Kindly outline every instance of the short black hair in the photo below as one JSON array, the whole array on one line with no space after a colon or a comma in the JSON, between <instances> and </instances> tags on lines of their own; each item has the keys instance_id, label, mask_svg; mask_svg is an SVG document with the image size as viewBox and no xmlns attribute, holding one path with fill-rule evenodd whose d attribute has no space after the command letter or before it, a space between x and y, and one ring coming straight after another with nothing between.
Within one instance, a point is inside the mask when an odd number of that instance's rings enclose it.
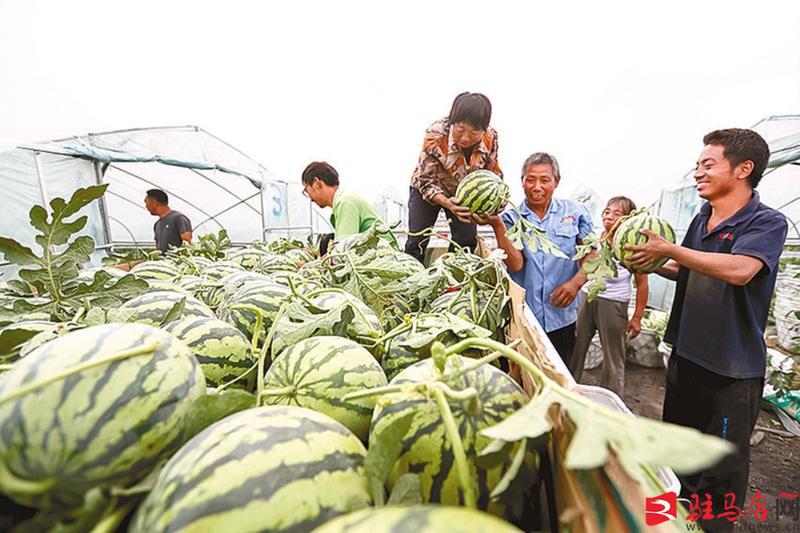
<instances>
[{"instance_id":1,"label":"short black hair","mask_svg":"<svg viewBox=\"0 0 800 533\"><path fill-rule=\"evenodd\" d=\"M478 93L464 92L455 97L449 115L449 123L454 124L460 122L466 122L476 129L485 131L488 129L492 112L492 106L490 101L485 95Z\"/></svg>"},{"instance_id":2,"label":"short black hair","mask_svg":"<svg viewBox=\"0 0 800 533\"><path fill-rule=\"evenodd\" d=\"M770 155L769 146L762 136L750 129L734 128L714 130L703 137L703 145L720 145L724 147L723 155L733 167L749 160L753 163L754 167L748 178L750 186L755 189L759 183L767 166Z\"/></svg>"},{"instance_id":3,"label":"short black hair","mask_svg":"<svg viewBox=\"0 0 800 533\"><path fill-rule=\"evenodd\" d=\"M314 178L318 178L328 186L339 186L339 177L338 173L333 166L326 162L320 162L316 161L309 164L302 173L302 183L305 185L309 185L313 182Z\"/></svg>"},{"instance_id":4,"label":"short black hair","mask_svg":"<svg viewBox=\"0 0 800 533\"><path fill-rule=\"evenodd\" d=\"M151 189L146 191L146 195L151 198L158 203L162 205L168 205L168 197L167 193L160 189Z\"/></svg>"}]
</instances>

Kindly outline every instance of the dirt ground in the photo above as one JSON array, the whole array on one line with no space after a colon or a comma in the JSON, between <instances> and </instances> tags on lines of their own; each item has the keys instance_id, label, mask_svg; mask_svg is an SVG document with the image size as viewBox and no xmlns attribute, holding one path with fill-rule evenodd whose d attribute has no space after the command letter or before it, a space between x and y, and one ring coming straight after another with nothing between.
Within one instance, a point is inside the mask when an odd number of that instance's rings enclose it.
<instances>
[{"instance_id":1,"label":"dirt ground","mask_svg":"<svg viewBox=\"0 0 800 533\"><path fill-rule=\"evenodd\" d=\"M800 531L800 518L797 514L800 498L793 500L794 509L788 509L776 520L776 496L780 493L800 493L800 437L787 438L763 431L764 439L751 450L751 458L748 499L758 490L764 497L762 501L768 505L768 521L762 524L751 519L747 521L742 531L755 524L761 525L760 531ZM665 382L664 369L652 369L630 364L626 368L624 402L636 414L656 419L661 419ZM783 430L782 426L773 412L762 407L757 426ZM584 371L582 382L586 384L597 385L600 377L600 369Z\"/></svg>"}]
</instances>

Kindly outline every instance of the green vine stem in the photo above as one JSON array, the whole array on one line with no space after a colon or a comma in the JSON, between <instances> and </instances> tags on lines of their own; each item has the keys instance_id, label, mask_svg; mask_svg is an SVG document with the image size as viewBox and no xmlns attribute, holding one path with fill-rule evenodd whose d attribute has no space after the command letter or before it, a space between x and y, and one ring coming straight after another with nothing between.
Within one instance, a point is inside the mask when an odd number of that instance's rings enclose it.
<instances>
[{"instance_id":1,"label":"green vine stem","mask_svg":"<svg viewBox=\"0 0 800 533\"><path fill-rule=\"evenodd\" d=\"M83 372L86 370L109 363L122 360L144 354L155 352L161 345L160 341L113 354L107 357L77 365L69 369L47 378L15 389L12 393L0 398L0 405L4 404L50 384L66 378Z\"/></svg>"},{"instance_id":2,"label":"green vine stem","mask_svg":"<svg viewBox=\"0 0 800 533\"><path fill-rule=\"evenodd\" d=\"M262 390L259 394L259 398L263 397L274 396L281 396L290 395L295 392L296 388L293 386L285 386L287 387L274 388Z\"/></svg>"},{"instance_id":3,"label":"green vine stem","mask_svg":"<svg viewBox=\"0 0 800 533\"><path fill-rule=\"evenodd\" d=\"M285 313L288 307L289 302L287 299L280 307L270 328L264 343L259 354L258 361L258 367L256 401L256 406L261 405L261 399L265 386L265 364L266 358L279 322Z\"/></svg>"},{"instance_id":4,"label":"green vine stem","mask_svg":"<svg viewBox=\"0 0 800 533\"><path fill-rule=\"evenodd\" d=\"M457 473L461 487L465 506L476 510L477 504L470 478L469 466L461 437L444 391L440 384L432 388L433 395L438 404L449 440L452 448L455 460Z\"/></svg>"}]
</instances>

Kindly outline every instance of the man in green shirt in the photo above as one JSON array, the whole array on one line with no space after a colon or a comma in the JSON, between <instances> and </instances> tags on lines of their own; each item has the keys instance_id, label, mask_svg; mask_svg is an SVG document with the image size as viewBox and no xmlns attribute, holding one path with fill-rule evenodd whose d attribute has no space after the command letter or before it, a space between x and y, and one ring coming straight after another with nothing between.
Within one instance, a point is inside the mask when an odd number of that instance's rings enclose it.
<instances>
[{"instance_id":1,"label":"man in green shirt","mask_svg":"<svg viewBox=\"0 0 800 533\"><path fill-rule=\"evenodd\" d=\"M330 219L331 224L334 229L334 239L339 240L350 235L363 232L369 229L376 223L384 223L372 207L360 195L340 189L338 172L327 162L311 162L302 173L303 194L321 208L332 207L332 213ZM382 236L397 249L397 243L393 234L389 232Z\"/></svg>"}]
</instances>

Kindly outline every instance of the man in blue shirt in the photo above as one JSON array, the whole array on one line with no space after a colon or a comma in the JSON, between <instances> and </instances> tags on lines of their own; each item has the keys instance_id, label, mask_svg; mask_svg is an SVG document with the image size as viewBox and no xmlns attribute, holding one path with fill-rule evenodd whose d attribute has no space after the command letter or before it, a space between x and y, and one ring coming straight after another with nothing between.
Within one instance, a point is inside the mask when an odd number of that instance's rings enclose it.
<instances>
[{"instance_id":1,"label":"man in blue shirt","mask_svg":"<svg viewBox=\"0 0 800 533\"><path fill-rule=\"evenodd\" d=\"M519 206L519 211L525 219L546 232L548 236L568 258L560 258L540 250L534 253L525 246L522 251L516 249L506 235L506 231L519 217L515 212L507 211L500 216L476 218L480 223L492 225L498 244L507 254L505 261L512 279L526 290L526 302L541 325L559 354L568 367L575 343L575 327L578 305L576 294L587 279L577 263L571 259L575 255L577 246L593 229L589 211L582 205L570 200L553 198L553 194L561 179L559 166L555 157L546 153L534 153L524 161L521 176L525 199Z\"/></svg>"},{"instance_id":2,"label":"man in blue shirt","mask_svg":"<svg viewBox=\"0 0 800 533\"><path fill-rule=\"evenodd\" d=\"M681 479L683 496L712 494L714 512L722 511L733 493L735 505L744 509L749 471L749 439L757 419L766 369L766 351L764 333L780 257L788 229L785 216L761 203L756 188L769 161L769 146L757 133L743 128L712 131L706 136L694 175L700 197L707 201L690 224L682 245L672 244L648 231L649 240L645 245L628 247L636 252L630 257L635 268L665 257L670 259L657 273L678 282L665 340L674 346L668 369L663 419L721 437L734 443L738 452L709 469ZM709 531L730 530L733 524L725 519L700 523Z\"/></svg>"}]
</instances>

